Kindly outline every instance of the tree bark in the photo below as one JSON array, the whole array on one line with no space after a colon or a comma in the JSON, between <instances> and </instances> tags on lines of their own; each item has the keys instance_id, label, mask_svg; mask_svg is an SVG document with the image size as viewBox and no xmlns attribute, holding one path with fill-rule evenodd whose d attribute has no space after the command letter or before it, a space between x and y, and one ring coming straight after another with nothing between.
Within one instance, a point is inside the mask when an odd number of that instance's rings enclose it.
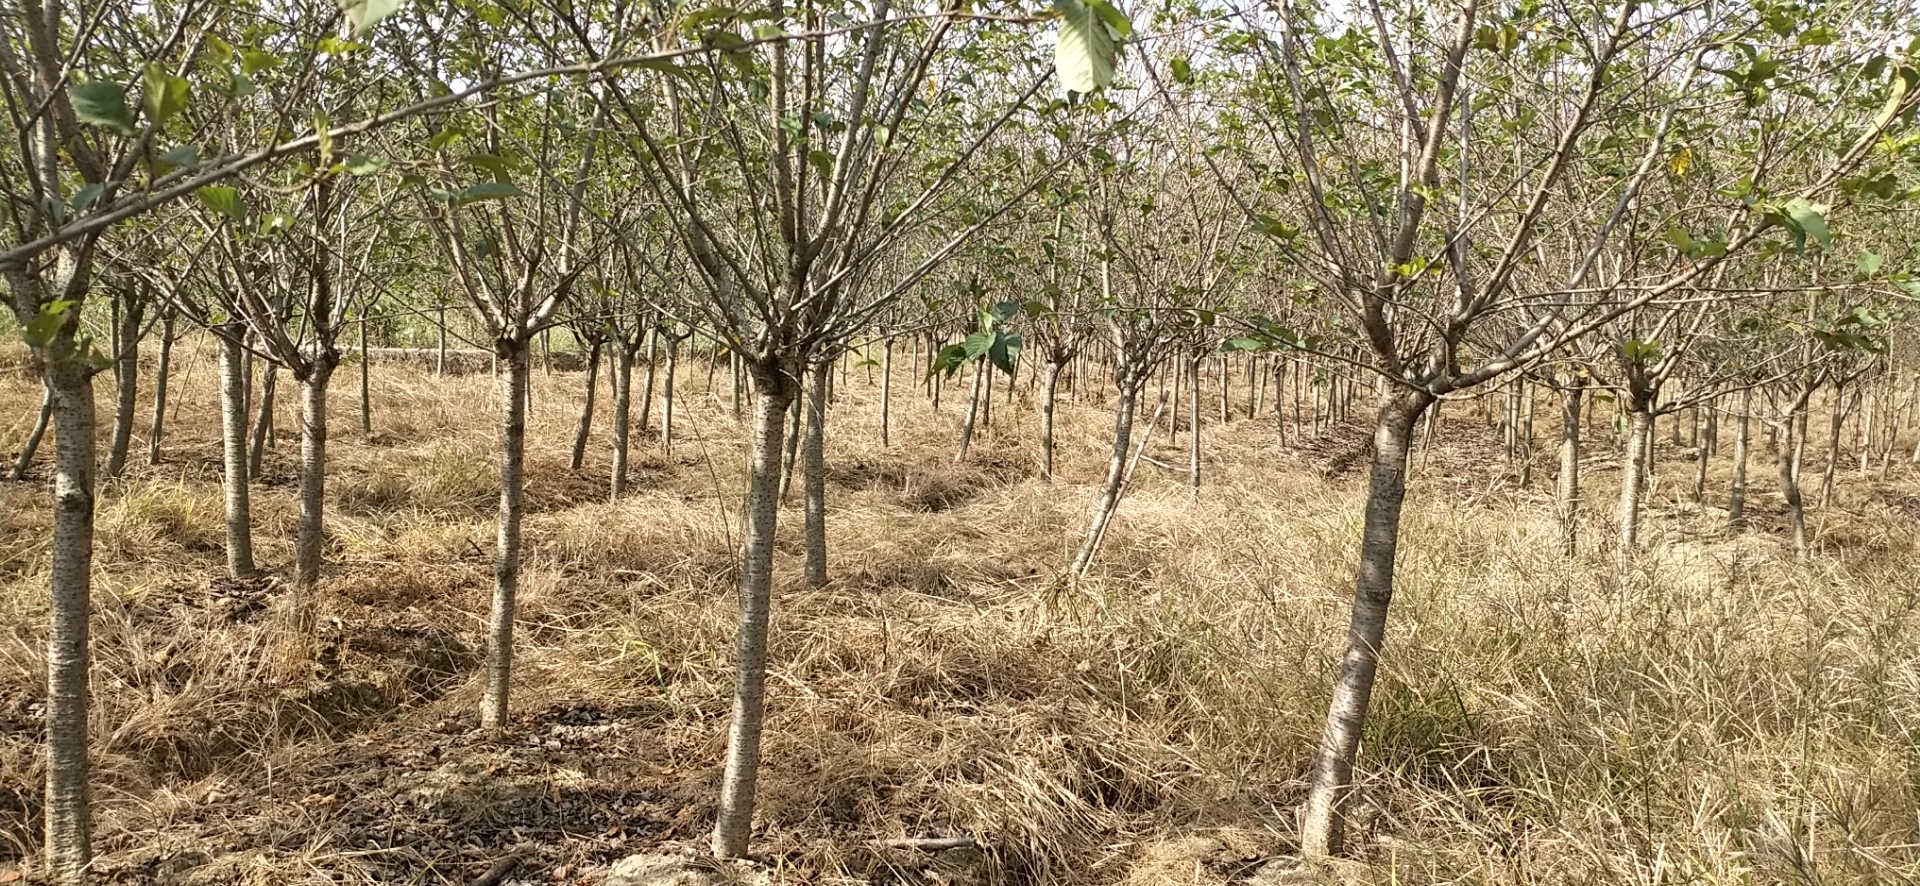
<instances>
[{"instance_id":1,"label":"tree bark","mask_svg":"<svg viewBox=\"0 0 1920 886\"><path fill-rule=\"evenodd\" d=\"M42 403L36 421L23 445L11 472L11 479L17 481L25 479L45 434L51 423L54 409L54 391L43 383L43 394Z\"/></svg>"},{"instance_id":2,"label":"tree bark","mask_svg":"<svg viewBox=\"0 0 1920 886\"><path fill-rule=\"evenodd\" d=\"M981 411L982 386L986 376L986 367L982 364L975 366L966 415L963 422L954 460L956 463L965 461L975 430L976 421Z\"/></svg>"},{"instance_id":3,"label":"tree bark","mask_svg":"<svg viewBox=\"0 0 1920 886\"><path fill-rule=\"evenodd\" d=\"M1789 523L1797 558L1804 559L1808 549L1804 504L1798 480L1799 471L1797 438L1801 432L1790 415L1787 426L1779 438L1777 474L1787 508Z\"/></svg>"},{"instance_id":4,"label":"tree bark","mask_svg":"<svg viewBox=\"0 0 1920 886\"><path fill-rule=\"evenodd\" d=\"M104 477L117 478L122 474L127 460L137 405L139 366L139 339L147 304L138 298L115 299L119 315L115 337L116 349L115 357L116 405Z\"/></svg>"},{"instance_id":5,"label":"tree bark","mask_svg":"<svg viewBox=\"0 0 1920 886\"><path fill-rule=\"evenodd\" d=\"M301 406L301 463L299 485L300 511L297 535L295 580L294 586L301 599L296 601L304 625L310 612L311 593L318 583L324 548L325 525L324 518L325 499L326 451L328 433L326 397L338 356L327 350L323 350L314 357L306 377L300 380Z\"/></svg>"},{"instance_id":6,"label":"tree bark","mask_svg":"<svg viewBox=\"0 0 1920 886\"><path fill-rule=\"evenodd\" d=\"M447 363L448 337L446 311L446 306L442 304L437 307L437 319L436 328L437 332L436 377L444 377L446 373Z\"/></svg>"},{"instance_id":7,"label":"tree bark","mask_svg":"<svg viewBox=\"0 0 1920 886\"><path fill-rule=\"evenodd\" d=\"M880 438L883 448L890 447L890 436L891 364L895 341L890 337L883 341L880 377Z\"/></svg>"},{"instance_id":8,"label":"tree bark","mask_svg":"<svg viewBox=\"0 0 1920 886\"><path fill-rule=\"evenodd\" d=\"M1582 424L1582 411L1586 385L1584 377L1574 376L1563 393L1561 438L1559 447L1558 508L1562 554L1571 558L1577 553L1580 494L1580 451Z\"/></svg>"},{"instance_id":9,"label":"tree bark","mask_svg":"<svg viewBox=\"0 0 1920 886\"><path fill-rule=\"evenodd\" d=\"M502 339L496 343L496 356L506 362L507 377L501 381L502 421L499 449L500 484L493 594L489 620L481 719L483 728L498 729L507 725L512 667L514 616L520 565L519 554L523 508L524 456L526 430L525 391L530 378L529 343L523 339Z\"/></svg>"},{"instance_id":10,"label":"tree bark","mask_svg":"<svg viewBox=\"0 0 1920 886\"><path fill-rule=\"evenodd\" d=\"M248 419L247 389L248 379L248 358L243 345L243 328L238 324L228 324L213 331L220 345L221 403L224 466L224 501L228 568L234 579L250 579L256 572L251 549L250 512L250 467L247 441Z\"/></svg>"},{"instance_id":11,"label":"tree bark","mask_svg":"<svg viewBox=\"0 0 1920 886\"><path fill-rule=\"evenodd\" d=\"M265 364L252 432L252 442L247 465L247 477L256 478L262 474L265 448L272 442L275 410L275 396L279 365L270 361Z\"/></svg>"},{"instance_id":12,"label":"tree bark","mask_svg":"<svg viewBox=\"0 0 1920 886\"><path fill-rule=\"evenodd\" d=\"M828 582L826 522L825 518L824 435L831 364L823 363L813 368L807 402L805 435L803 446L805 496L804 501L805 579L809 587L822 587Z\"/></svg>"},{"instance_id":13,"label":"tree bark","mask_svg":"<svg viewBox=\"0 0 1920 886\"><path fill-rule=\"evenodd\" d=\"M1747 470L1749 453L1751 388L1745 388L1740 393L1738 410L1735 420L1735 434L1730 495L1728 509L1729 525L1734 528L1744 525L1744 511L1747 489Z\"/></svg>"},{"instance_id":14,"label":"tree bark","mask_svg":"<svg viewBox=\"0 0 1920 886\"><path fill-rule=\"evenodd\" d=\"M1628 413L1628 436L1623 453L1620 510L1619 538L1622 550L1632 551L1637 545L1640 522L1642 497L1645 487L1645 473L1653 426L1653 414L1642 404L1636 404Z\"/></svg>"},{"instance_id":15,"label":"tree bark","mask_svg":"<svg viewBox=\"0 0 1920 886\"><path fill-rule=\"evenodd\" d=\"M163 308L154 384L152 417L148 440L148 464L155 467L161 463L161 443L163 436L167 411L167 400L172 348L175 336L176 314L171 308Z\"/></svg>"},{"instance_id":16,"label":"tree bark","mask_svg":"<svg viewBox=\"0 0 1920 886\"><path fill-rule=\"evenodd\" d=\"M1377 413L1369 486L1348 642L1338 670L1323 737L1317 754L1302 826L1301 853L1308 858L1326 858L1344 851L1347 806L1351 793L1353 766L1364 727L1385 635L1392 596L1399 529L1406 490L1408 459L1414 427L1434 399L1425 392L1400 390L1389 394Z\"/></svg>"},{"instance_id":17,"label":"tree bark","mask_svg":"<svg viewBox=\"0 0 1920 886\"><path fill-rule=\"evenodd\" d=\"M668 337L666 348L665 369L662 390L661 416L662 420L661 440L664 451L670 457L672 453L673 439L674 397L678 362L679 339Z\"/></svg>"},{"instance_id":18,"label":"tree bark","mask_svg":"<svg viewBox=\"0 0 1920 886\"><path fill-rule=\"evenodd\" d=\"M77 358L50 361L46 368L47 386L52 395L55 430L55 461L49 616L47 646L48 692L45 708L48 759L45 791L48 865L59 883L84 883L91 860L90 768L88 754L90 579L95 498L95 406L91 371ZM64 346L72 348L70 328Z\"/></svg>"},{"instance_id":19,"label":"tree bark","mask_svg":"<svg viewBox=\"0 0 1920 886\"><path fill-rule=\"evenodd\" d=\"M777 528L784 422L795 394L793 381L780 365L752 360L754 409L748 493L745 505L742 563L738 592L739 618L736 646L735 694L718 810L710 847L721 858L743 858L748 848L756 792L764 715L765 687L775 533Z\"/></svg>"},{"instance_id":20,"label":"tree bark","mask_svg":"<svg viewBox=\"0 0 1920 886\"><path fill-rule=\"evenodd\" d=\"M1189 449L1189 472L1188 483L1191 495L1197 496L1201 487L1202 430L1201 401L1201 374L1200 369L1202 358L1196 357L1189 361L1188 371L1190 384L1189 405L1190 430ZM1224 415L1226 411L1226 396L1223 382L1220 404Z\"/></svg>"},{"instance_id":21,"label":"tree bark","mask_svg":"<svg viewBox=\"0 0 1920 886\"><path fill-rule=\"evenodd\" d=\"M1043 376L1040 392L1040 440L1041 480L1051 483L1055 475L1055 420L1057 389L1062 367L1056 362L1046 361L1042 370Z\"/></svg>"},{"instance_id":22,"label":"tree bark","mask_svg":"<svg viewBox=\"0 0 1920 886\"><path fill-rule=\"evenodd\" d=\"M1139 390L1145 380L1145 373L1129 367L1118 367L1115 372L1118 391L1112 446L1108 468L1102 490L1087 533L1070 566L1071 575L1084 575L1089 568L1120 500L1133 433Z\"/></svg>"},{"instance_id":23,"label":"tree bark","mask_svg":"<svg viewBox=\"0 0 1920 886\"><path fill-rule=\"evenodd\" d=\"M373 436L371 417L369 334L368 330L369 322L363 309L359 324L359 390L361 435L363 443L371 444Z\"/></svg>"},{"instance_id":24,"label":"tree bark","mask_svg":"<svg viewBox=\"0 0 1920 886\"><path fill-rule=\"evenodd\" d=\"M610 500L618 501L624 494L629 467L630 437L630 419L632 402L632 372L638 343L619 338L615 342L615 359L612 383L614 399L612 421L613 455L610 482ZM643 425L645 408L643 399Z\"/></svg>"},{"instance_id":25,"label":"tree bark","mask_svg":"<svg viewBox=\"0 0 1920 886\"><path fill-rule=\"evenodd\" d=\"M593 340L588 345L585 370L585 390L581 413L577 423L570 452L569 469L575 471L582 470L587 443L590 437L597 396L597 384L600 363L605 342L601 340Z\"/></svg>"},{"instance_id":26,"label":"tree bark","mask_svg":"<svg viewBox=\"0 0 1920 886\"><path fill-rule=\"evenodd\" d=\"M640 414L638 420L638 432L644 437L650 426L651 408L655 390L656 368L658 357L658 329L649 329L646 334L646 347L647 351L644 388L643 395L640 399Z\"/></svg>"},{"instance_id":27,"label":"tree bark","mask_svg":"<svg viewBox=\"0 0 1920 886\"><path fill-rule=\"evenodd\" d=\"M1818 498L1818 507L1824 511L1830 504L1832 497L1837 470L1837 461L1841 447L1840 443L1843 426L1847 411L1846 400L1847 393L1843 387L1836 385L1830 416L1830 427L1826 450L1820 490Z\"/></svg>"}]
</instances>

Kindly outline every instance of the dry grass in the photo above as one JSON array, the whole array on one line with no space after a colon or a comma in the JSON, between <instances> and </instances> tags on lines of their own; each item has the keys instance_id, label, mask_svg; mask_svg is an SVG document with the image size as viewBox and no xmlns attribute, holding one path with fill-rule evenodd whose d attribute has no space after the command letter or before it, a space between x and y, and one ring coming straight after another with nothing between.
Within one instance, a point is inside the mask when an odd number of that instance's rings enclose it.
<instances>
[{"instance_id":1,"label":"dry grass","mask_svg":"<svg viewBox=\"0 0 1920 886\"><path fill-rule=\"evenodd\" d=\"M1450 406L1448 444L1422 459L1405 533L1397 615L1365 750L1360 863L1285 875L1259 865L1287 851L1344 624L1362 489L1340 445L1279 447L1264 420L1207 429L1207 491L1193 501L1176 473L1145 466L1090 580L1070 587L1051 580L1084 523L1106 447L1108 412L1093 402L1062 407L1061 482L1035 479L1029 412L1003 404L968 465L949 462L957 414L902 395L892 449L877 446L875 391L856 374L832 416L830 516L835 584L799 590L798 510L783 521L759 848L775 881L793 883L960 883L920 858L874 847L875 838L968 832L989 847L981 876L996 884L1222 884L1234 882L1559 883L1909 882L1920 875L1920 735L1913 522L1920 482L1902 463L1885 481L1844 471L1818 557L1796 565L1782 545L1762 479L1754 532L1728 536L1712 512L1681 501L1691 478L1679 452L1664 452L1643 554L1607 551L1610 460L1597 444L1588 475L1593 552L1560 559L1548 498L1514 487L1464 409ZM112 882L151 882L193 861L192 883L464 883L512 844L538 846L522 876L588 884L611 858L699 842L710 818L728 707L742 433L725 392L704 393L705 365L690 360L673 456L648 439L637 449L632 496L606 503L604 434L582 473L565 469L579 375L536 376L515 731L498 741L474 733L475 657L490 579L494 400L485 376L438 380L413 366L378 367L374 441L359 441L353 375L335 384L330 564L313 672L296 680L273 672L276 585L224 583L211 351L183 349L164 464L107 485L98 514L95 719L103 871ZM0 858L33 850L47 494L36 484L4 484L0 502ZM290 438L276 450L255 500L257 554L271 571L290 564L294 508ZM37 408L36 388L0 375L0 415ZM1161 461L1182 463L1161 433Z\"/></svg>"}]
</instances>

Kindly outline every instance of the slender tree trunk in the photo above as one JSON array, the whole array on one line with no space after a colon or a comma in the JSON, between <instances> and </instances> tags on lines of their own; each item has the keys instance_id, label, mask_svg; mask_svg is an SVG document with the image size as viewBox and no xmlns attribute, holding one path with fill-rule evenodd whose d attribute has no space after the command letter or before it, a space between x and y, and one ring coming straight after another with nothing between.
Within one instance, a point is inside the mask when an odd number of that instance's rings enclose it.
<instances>
[{"instance_id":1,"label":"slender tree trunk","mask_svg":"<svg viewBox=\"0 0 1920 886\"><path fill-rule=\"evenodd\" d=\"M1831 502L1837 470L1837 460L1841 447L1840 443L1843 425L1847 412L1845 401L1846 392L1842 388L1836 387L1830 414L1830 428L1818 501L1818 507L1824 511Z\"/></svg>"},{"instance_id":2,"label":"slender tree trunk","mask_svg":"<svg viewBox=\"0 0 1920 886\"><path fill-rule=\"evenodd\" d=\"M1530 488L1533 480L1534 460L1534 424L1536 391L1522 379L1519 384L1522 395L1519 420L1519 450L1517 455L1519 463L1518 486L1523 489Z\"/></svg>"},{"instance_id":3,"label":"slender tree trunk","mask_svg":"<svg viewBox=\"0 0 1920 886\"><path fill-rule=\"evenodd\" d=\"M731 410L733 418L737 420L742 417L742 410L744 379L743 362L738 353L729 349L729 362L731 382Z\"/></svg>"},{"instance_id":4,"label":"slender tree trunk","mask_svg":"<svg viewBox=\"0 0 1920 886\"><path fill-rule=\"evenodd\" d=\"M755 801L763 723L773 560L781 472L783 424L795 394L792 382L779 366L752 361L754 410L748 494L745 506L743 551L738 593L739 619L736 646L735 691L727 754L711 848L720 858L740 858L747 853Z\"/></svg>"},{"instance_id":5,"label":"slender tree trunk","mask_svg":"<svg viewBox=\"0 0 1920 886\"><path fill-rule=\"evenodd\" d=\"M661 406L662 428L661 437L663 450L670 457L672 453L673 437L674 398L677 370L679 340L670 337L667 342Z\"/></svg>"},{"instance_id":6,"label":"slender tree trunk","mask_svg":"<svg viewBox=\"0 0 1920 886\"><path fill-rule=\"evenodd\" d=\"M1112 446L1106 478L1087 533L1070 566L1071 575L1083 576L1090 567L1120 500L1125 479L1129 451L1131 445L1139 391L1146 374L1132 367L1116 367L1115 373L1118 392Z\"/></svg>"},{"instance_id":7,"label":"slender tree trunk","mask_svg":"<svg viewBox=\"0 0 1920 886\"><path fill-rule=\"evenodd\" d=\"M1803 498L1798 480L1800 447L1797 438L1804 432L1797 423L1793 414L1789 414L1784 431L1779 435L1778 458L1778 477L1787 508L1789 523L1797 558L1804 559L1808 550L1808 543Z\"/></svg>"},{"instance_id":8,"label":"slender tree trunk","mask_svg":"<svg viewBox=\"0 0 1920 886\"><path fill-rule=\"evenodd\" d=\"M1040 438L1041 480L1051 483L1055 475L1055 419L1057 387L1061 372L1061 365L1050 360L1040 367L1043 376L1040 392Z\"/></svg>"},{"instance_id":9,"label":"slender tree trunk","mask_svg":"<svg viewBox=\"0 0 1920 886\"><path fill-rule=\"evenodd\" d=\"M1368 496L1363 522L1361 549L1347 646L1336 674L1334 690L1311 780L1302 827L1302 854L1309 858L1326 858L1344 852L1347 801L1350 797L1353 767L1363 731L1386 631L1392 597L1399 528L1406 489L1408 459L1414 426L1433 398L1421 392L1395 392L1381 406L1377 415Z\"/></svg>"},{"instance_id":10,"label":"slender tree trunk","mask_svg":"<svg viewBox=\"0 0 1920 886\"><path fill-rule=\"evenodd\" d=\"M328 430L326 393L338 358L334 354L323 352L314 357L311 369L300 382L301 404L301 462L299 486L300 508L296 549L295 587L301 598L295 602L301 613L303 627L310 612L312 590L317 586L324 547L324 495Z\"/></svg>"},{"instance_id":11,"label":"slender tree trunk","mask_svg":"<svg viewBox=\"0 0 1920 886\"><path fill-rule=\"evenodd\" d=\"M1570 558L1577 553L1580 494L1580 451L1585 383L1584 377L1576 376L1569 381L1563 394L1561 436L1559 451L1558 496L1561 545L1563 555Z\"/></svg>"},{"instance_id":12,"label":"slender tree trunk","mask_svg":"<svg viewBox=\"0 0 1920 886\"><path fill-rule=\"evenodd\" d=\"M1691 492L1691 499L1696 505L1704 502L1704 489L1710 461L1710 448L1706 442L1707 434L1695 434L1695 473L1693 485Z\"/></svg>"},{"instance_id":13,"label":"slender tree trunk","mask_svg":"<svg viewBox=\"0 0 1920 886\"><path fill-rule=\"evenodd\" d=\"M583 467L586 448L591 432L597 396L597 383L604 342L599 339L588 343L585 370L585 390L581 413L577 423L570 452L569 469L578 472Z\"/></svg>"},{"instance_id":14,"label":"slender tree trunk","mask_svg":"<svg viewBox=\"0 0 1920 886\"><path fill-rule=\"evenodd\" d=\"M617 501L624 495L629 467L630 436L629 423L632 399L632 371L636 353L637 342L631 343L623 339L615 340L613 383L614 403L612 421L613 453L609 499ZM644 417L645 407L643 398L642 412Z\"/></svg>"},{"instance_id":15,"label":"slender tree trunk","mask_svg":"<svg viewBox=\"0 0 1920 886\"><path fill-rule=\"evenodd\" d=\"M78 359L48 361L45 378L52 397L55 428L55 465L47 649L48 689L44 718L49 753L45 787L47 864L58 883L85 883L92 856L89 758L90 580L95 498L95 406L91 371ZM72 348L71 338L54 346Z\"/></svg>"},{"instance_id":16,"label":"slender tree trunk","mask_svg":"<svg viewBox=\"0 0 1920 886\"><path fill-rule=\"evenodd\" d=\"M261 475L265 448L272 442L275 410L275 396L279 364L270 361L265 364L264 377L261 383L252 433L252 444L248 459L248 476L256 478Z\"/></svg>"},{"instance_id":17,"label":"slender tree trunk","mask_svg":"<svg viewBox=\"0 0 1920 886\"><path fill-rule=\"evenodd\" d=\"M1189 488L1192 495L1197 496L1201 487L1202 431L1201 402L1201 358L1196 357L1189 361L1188 370L1190 383L1189 416L1190 421L1189 460ZM1223 414L1227 411L1224 381L1220 400Z\"/></svg>"},{"instance_id":18,"label":"slender tree trunk","mask_svg":"<svg viewBox=\"0 0 1920 886\"><path fill-rule=\"evenodd\" d=\"M1644 479L1653 425L1653 416L1646 404L1634 404L1628 415L1628 438L1624 449L1621 488L1619 532L1622 551L1632 551L1637 545L1641 512L1641 502L1645 487Z\"/></svg>"},{"instance_id":19,"label":"slender tree trunk","mask_svg":"<svg viewBox=\"0 0 1920 886\"><path fill-rule=\"evenodd\" d=\"M248 419L247 387L248 381L248 359L242 341L242 330L230 326L223 330L216 327L215 334L220 346L222 387L222 422L224 465L224 493L228 567L233 578L250 579L256 572L251 550L249 462L247 441Z\"/></svg>"},{"instance_id":20,"label":"slender tree trunk","mask_svg":"<svg viewBox=\"0 0 1920 886\"><path fill-rule=\"evenodd\" d=\"M890 447L890 437L891 363L895 340L889 337L883 342L881 366L880 391L880 437L883 447Z\"/></svg>"},{"instance_id":21,"label":"slender tree trunk","mask_svg":"<svg viewBox=\"0 0 1920 886\"><path fill-rule=\"evenodd\" d=\"M148 439L148 465L159 466L161 459L161 447L167 410L167 400L172 348L175 335L176 314L171 308L163 309L154 384L152 419Z\"/></svg>"},{"instance_id":22,"label":"slender tree trunk","mask_svg":"<svg viewBox=\"0 0 1920 886\"><path fill-rule=\"evenodd\" d=\"M371 421L370 377L369 322L363 310L359 325L359 390L361 435L363 443L371 444L373 436Z\"/></svg>"},{"instance_id":23,"label":"slender tree trunk","mask_svg":"<svg viewBox=\"0 0 1920 886\"><path fill-rule=\"evenodd\" d=\"M444 304L437 306L437 317L436 328L437 332L436 377L445 378L447 369L448 331L447 326L446 307Z\"/></svg>"},{"instance_id":24,"label":"slender tree trunk","mask_svg":"<svg viewBox=\"0 0 1920 886\"><path fill-rule=\"evenodd\" d=\"M1747 472L1749 455L1751 388L1744 388L1740 393L1738 409L1735 419L1735 437L1732 458L1732 474L1728 513L1730 526L1737 529L1744 524L1744 509L1747 491Z\"/></svg>"},{"instance_id":25,"label":"slender tree trunk","mask_svg":"<svg viewBox=\"0 0 1920 886\"><path fill-rule=\"evenodd\" d=\"M43 384L43 396L41 405L36 421L22 447L11 472L11 479L16 481L23 480L29 470L52 419L55 395L51 388Z\"/></svg>"},{"instance_id":26,"label":"slender tree trunk","mask_svg":"<svg viewBox=\"0 0 1920 886\"><path fill-rule=\"evenodd\" d=\"M805 576L808 587L822 587L828 582L825 504L825 489L824 430L826 422L828 387L832 365L825 362L814 367L806 407L806 425L803 446L805 496L804 502Z\"/></svg>"},{"instance_id":27,"label":"slender tree trunk","mask_svg":"<svg viewBox=\"0 0 1920 886\"><path fill-rule=\"evenodd\" d=\"M986 376L985 365L975 365L968 408L961 430L954 461L963 462L966 458L975 430L976 419L979 415L982 396L982 386Z\"/></svg>"},{"instance_id":28,"label":"slender tree trunk","mask_svg":"<svg viewBox=\"0 0 1920 886\"><path fill-rule=\"evenodd\" d=\"M489 621L481 718L483 728L500 729L507 724L512 670L514 617L520 565L519 556L523 510L524 460L526 429L525 393L530 376L529 343L523 339L504 339L496 343L496 356L506 362L507 377L501 381L502 421L499 449L500 487L493 594Z\"/></svg>"},{"instance_id":29,"label":"slender tree trunk","mask_svg":"<svg viewBox=\"0 0 1920 886\"><path fill-rule=\"evenodd\" d=\"M139 367L139 338L146 311L146 302L136 299L115 299L114 303L118 309L118 322L115 336L116 406L105 473L106 478L118 478L123 472L128 456L137 403Z\"/></svg>"},{"instance_id":30,"label":"slender tree trunk","mask_svg":"<svg viewBox=\"0 0 1920 886\"><path fill-rule=\"evenodd\" d=\"M658 329L649 329L646 334L646 363L643 395L640 399L640 413L638 421L639 433L644 437L650 427L651 409L655 391L656 371L658 356Z\"/></svg>"}]
</instances>

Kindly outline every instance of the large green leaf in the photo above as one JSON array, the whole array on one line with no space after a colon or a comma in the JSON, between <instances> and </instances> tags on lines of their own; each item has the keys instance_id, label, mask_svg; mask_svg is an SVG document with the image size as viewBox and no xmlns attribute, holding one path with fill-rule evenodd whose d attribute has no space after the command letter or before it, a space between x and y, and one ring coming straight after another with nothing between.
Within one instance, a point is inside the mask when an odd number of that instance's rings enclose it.
<instances>
[{"instance_id":1,"label":"large green leaf","mask_svg":"<svg viewBox=\"0 0 1920 886\"><path fill-rule=\"evenodd\" d=\"M527 196L526 192L513 183L504 181L479 183L468 187L454 195L454 203L462 205L489 200L503 199L511 197Z\"/></svg>"},{"instance_id":2,"label":"large green leaf","mask_svg":"<svg viewBox=\"0 0 1920 886\"><path fill-rule=\"evenodd\" d=\"M1117 53L1114 35L1093 4L1102 0L1055 0L1055 7L1060 16L1060 22L1056 35L1056 71L1063 85L1070 90L1082 93L1090 93L1110 85L1113 79Z\"/></svg>"},{"instance_id":3,"label":"large green leaf","mask_svg":"<svg viewBox=\"0 0 1920 886\"><path fill-rule=\"evenodd\" d=\"M364 34L385 18L397 11L405 0L347 0L342 7L350 22L354 25L356 35Z\"/></svg>"},{"instance_id":4,"label":"large green leaf","mask_svg":"<svg viewBox=\"0 0 1920 886\"><path fill-rule=\"evenodd\" d=\"M1812 203L1804 198L1794 198L1781 206L1781 213L1788 219L1799 234L1819 241L1822 246L1831 246L1832 236L1822 213L1826 207Z\"/></svg>"},{"instance_id":5,"label":"large green leaf","mask_svg":"<svg viewBox=\"0 0 1920 886\"><path fill-rule=\"evenodd\" d=\"M106 81L92 81L73 85L70 90L70 100L77 119L83 123L103 128L121 135L130 136L135 133L135 123L133 114L127 103L124 88L117 83Z\"/></svg>"},{"instance_id":6,"label":"large green leaf","mask_svg":"<svg viewBox=\"0 0 1920 886\"><path fill-rule=\"evenodd\" d=\"M229 186L211 185L200 189L194 193L202 204L236 222L244 222L246 215L246 208L237 189Z\"/></svg>"},{"instance_id":7,"label":"large green leaf","mask_svg":"<svg viewBox=\"0 0 1920 886\"><path fill-rule=\"evenodd\" d=\"M155 127L163 126L169 119L186 109L190 99L191 88L186 78L172 74L156 62L147 64L143 70L143 85L142 106L148 120Z\"/></svg>"}]
</instances>

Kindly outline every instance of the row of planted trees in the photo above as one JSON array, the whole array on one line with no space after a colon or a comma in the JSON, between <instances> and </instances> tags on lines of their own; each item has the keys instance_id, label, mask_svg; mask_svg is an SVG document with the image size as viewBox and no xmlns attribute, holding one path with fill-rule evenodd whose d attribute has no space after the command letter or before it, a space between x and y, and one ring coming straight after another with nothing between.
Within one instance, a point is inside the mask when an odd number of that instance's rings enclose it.
<instances>
[{"instance_id":1,"label":"row of planted trees","mask_svg":"<svg viewBox=\"0 0 1920 886\"><path fill-rule=\"evenodd\" d=\"M781 479L797 463L803 482L807 582L829 580L823 462L834 368L877 350L884 403L903 341L928 396L972 366L956 458L993 402L995 370L1032 372L1042 478L1056 475L1053 422L1059 390L1113 389L1113 444L1084 541L1061 565L1069 577L1087 574L1151 429L1170 408L1189 429L1188 481L1200 488L1205 369L1218 363L1219 416L1233 413L1229 366L1248 367L1249 413L1316 391L1311 423L1375 409L1353 612L1303 815L1303 852L1342 852L1344 813L1388 621L1410 451L1445 403L1500 385L1557 394L1563 418L1560 483L1569 550L1576 540L1582 413L1603 390L1619 404L1624 441L1621 540L1632 547L1655 419L1702 409L1734 426L1736 520L1755 397L1769 401L1789 510L1800 514L1797 470L1810 398L1825 385L1843 399L1881 360L1882 326L1916 290L1901 221L1916 187L1914 22L1889 6L1510 2L1427 7L1173 4L1128 15L1104 0L1058 0L1053 60L1035 45L1032 11L823 2L662 8L584 3L246 7L216 3L129 7L21 0L0 29L13 149L0 154L11 211L0 269L44 382L56 440L48 643L46 867L62 882L83 882L90 858L86 723L95 373L114 366L128 411L149 316L168 343L184 323L220 341L229 570L251 575L248 466L275 375L248 390L251 358L286 370L298 405L300 522L287 611L289 644L304 644L323 555L329 386L374 313L431 315L444 349L447 303L461 304L497 368L501 483L481 722L503 726L510 704L530 367L547 330L570 327L592 366L610 354L614 497L626 484L636 366L645 367L641 428L658 368L663 442L671 446L676 363L696 339L726 362L749 442L733 712L713 852L743 856L752 830ZM1504 421L1530 473L1534 393L1517 393ZM117 319L103 348L82 321L89 297L111 298ZM581 463L595 413L591 380L573 452Z\"/></svg>"}]
</instances>

